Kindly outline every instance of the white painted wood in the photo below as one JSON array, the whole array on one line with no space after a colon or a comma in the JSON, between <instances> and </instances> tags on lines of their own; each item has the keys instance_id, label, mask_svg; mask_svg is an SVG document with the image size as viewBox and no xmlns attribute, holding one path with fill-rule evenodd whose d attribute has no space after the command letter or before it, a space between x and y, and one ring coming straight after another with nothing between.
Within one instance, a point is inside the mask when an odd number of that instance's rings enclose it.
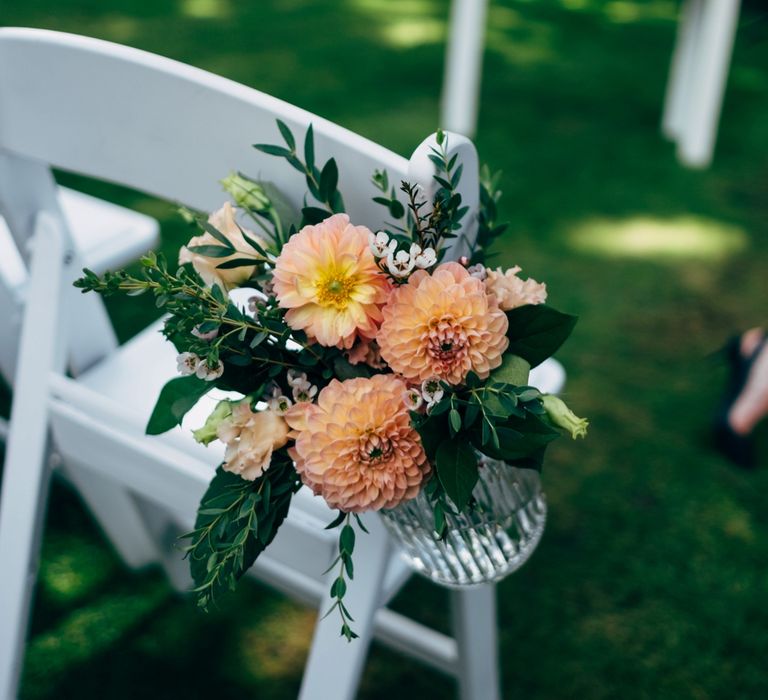
<instances>
[{"instance_id":1,"label":"white painted wood","mask_svg":"<svg viewBox=\"0 0 768 700\"><path fill-rule=\"evenodd\" d=\"M691 168L706 168L711 163L739 14L740 0L686 0L682 7L667 87L662 125L663 132L677 143L677 155L681 163Z\"/></svg>"},{"instance_id":2,"label":"white painted wood","mask_svg":"<svg viewBox=\"0 0 768 700\"><path fill-rule=\"evenodd\" d=\"M683 131L678 142L678 156L682 163L695 168L707 167L711 161L728 73L739 13L739 0L706 0L699 23L698 50L696 63L689 94L689 101L687 112L689 121L688 128Z\"/></svg>"},{"instance_id":3,"label":"white painted wood","mask_svg":"<svg viewBox=\"0 0 768 700\"><path fill-rule=\"evenodd\" d=\"M456 190L462 196L462 205L468 206L469 210L461 222L462 228L457 238L450 242L445 259L458 260L461 256L470 255L474 247L477 236L478 226L479 192L479 165L477 153L474 145L467 137L447 131L444 144L449 159L458 154L458 162L463 164L463 171ZM430 203L440 185L433 180L437 168L429 157L435 149L440 150L434 134L423 141L414 152L409 162L408 169L409 181L421 183L423 194Z\"/></svg>"},{"instance_id":4,"label":"white painted wood","mask_svg":"<svg viewBox=\"0 0 768 700\"><path fill-rule=\"evenodd\" d=\"M354 617L353 627L359 638L350 643L339 635L341 624L335 611L327 615L328 599L322 602L319 611L321 615L316 624L311 647L299 695L300 700L325 700L330 697L339 700L353 700L356 695L368 650L374 634L374 616L382 596L382 587L387 566L391 553L391 541L380 519L374 515L364 519L369 534L359 533L359 539L366 538L355 550L355 579L349 585L344 602ZM325 577L325 584L329 590L333 581L338 575L338 567L333 567Z\"/></svg>"},{"instance_id":5,"label":"white painted wood","mask_svg":"<svg viewBox=\"0 0 768 700\"><path fill-rule=\"evenodd\" d=\"M476 133L478 106L481 79L486 17L488 0L452 0L441 110L441 125L446 129L471 137Z\"/></svg>"},{"instance_id":6,"label":"white painted wood","mask_svg":"<svg viewBox=\"0 0 768 700\"><path fill-rule=\"evenodd\" d=\"M406 176L407 160L326 120L260 92L184 64L138 50L80 36L40 30L0 28L0 65L14 67L0 72L0 147L65 169L116 182L209 212L225 201L218 179L235 169L273 182L298 207L304 194L300 175L283 160L252 150L251 143L277 143L281 140L274 119L280 117L292 128L301 146L308 124L313 123L318 163L332 156L341 164L339 186L346 198L350 216L374 229L383 226L387 210L371 201L374 191L370 179L375 168L387 168L394 183Z\"/></svg>"},{"instance_id":7,"label":"white painted wood","mask_svg":"<svg viewBox=\"0 0 768 700\"><path fill-rule=\"evenodd\" d=\"M36 576L38 547L49 476L46 462L48 394L48 373L54 370L61 370L63 365L56 341L59 334L59 308L49 300L58 298L64 287L64 237L55 218L43 212L34 224L36 249L47 254L35 256L31 271L32 287L27 304L28 309L20 341L20 359L12 410L12 421L6 451L2 491L0 495L0 558L4 572L0 579L0 677L0 698L10 699L14 696L20 670L31 595Z\"/></svg>"},{"instance_id":8,"label":"white painted wood","mask_svg":"<svg viewBox=\"0 0 768 700\"><path fill-rule=\"evenodd\" d=\"M701 0L684 0L681 7L676 36L675 44L672 55L669 77L667 82L662 121L662 131L670 140L676 140L684 130L686 121L688 89L695 70L697 42L702 6Z\"/></svg>"},{"instance_id":9,"label":"white painted wood","mask_svg":"<svg viewBox=\"0 0 768 700\"><path fill-rule=\"evenodd\" d=\"M458 646L458 672L460 700L500 700L501 696L499 682L496 613L495 586L483 585L464 590L452 592L452 616L454 631Z\"/></svg>"}]
</instances>

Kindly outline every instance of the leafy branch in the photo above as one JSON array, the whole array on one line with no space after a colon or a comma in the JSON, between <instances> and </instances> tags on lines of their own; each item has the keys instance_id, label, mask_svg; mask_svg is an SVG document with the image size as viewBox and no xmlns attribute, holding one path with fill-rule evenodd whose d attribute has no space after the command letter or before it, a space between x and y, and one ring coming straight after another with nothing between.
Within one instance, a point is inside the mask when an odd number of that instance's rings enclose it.
<instances>
[{"instance_id":1,"label":"leafy branch","mask_svg":"<svg viewBox=\"0 0 768 700\"><path fill-rule=\"evenodd\" d=\"M349 624L355 621L342 601L347 591L347 576L350 581L354 578L354 570L352 558L356 538L354 529L351 523L352 514L340 512L339 516L325 528L330 529L344 523L339 533L338 554L325 573L331 571L335 566L339 566L338 576L334 580L330 589L330 597L335 601L324 615L323 619L338 609L342 624L340 634L350 641L358 637ZM358 516L355 514L359 526L365 531L364 527Z\"/></svg>"},{"instance_id":2,"label":"leafy branch","mask_svg":"<svg viewBox=\"0 0 768 700\"><path fill-rule=\"evenodd\" d=\"M325 207L307 206L302 207L302 219L301 226L318 223L333 214L345 211L343 199L338 187L338 168L334 158L330 158L321 169L315 165L314 133L312 124L310 124L305 135L303 159L298 155L296 140L289 127L282 120L277 120L277 125L286 145L282 146L267 144L252 144L255 149L266 154L284 158L291 166L304 175L309 192L316 201L325 205Z\"/></svg>"},{"instance_id":3,"label":"leafy branch","mask_svg":"<svg viewBox=\"0 0 768 700\"><path fill-rule=\"evenodd\" d=\"M200 504L194 529L181 537L191 541L185 548L196 587L192 590L197 596L198 605L206 610L216 603L221 594L234 589L237 582L274 538L288 511L291 499L301 484L288 455L282 451L273 455L271 464L262 476L250 482L219 467Z\"/></svg>"}]
</instances>

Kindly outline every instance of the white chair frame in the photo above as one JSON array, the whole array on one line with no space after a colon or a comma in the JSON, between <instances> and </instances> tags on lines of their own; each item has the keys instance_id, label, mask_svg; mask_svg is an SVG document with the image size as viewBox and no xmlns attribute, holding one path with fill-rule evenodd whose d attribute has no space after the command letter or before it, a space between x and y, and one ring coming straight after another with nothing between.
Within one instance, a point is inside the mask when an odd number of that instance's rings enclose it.
<instances>
[{"instance_id":1,"label":"white chair frame","mask_svg":"<svg viewBox=\"0 0 768 700\"><path fill-rule=\"evenodd\" d=\"M316 116L241 85L164 58L98 40L38 30L0 29L0 65L13 67L0 73L0 210L22 251L33 240L28 296L22 330L0 510L0 619L0 698L14 698L19 673L49 472L45 456L51 429L66 470L112 481L167 512L173 528L188 528L196 506L212 474L211 457L178 431L155 439L140 434L147 414L127 408L87 383L108 363L125 356L131 349L107 347L89 322L106 320L99 298L77 294L70 285L83 265L57 201L49 167L58 167L117 182L204 210L215 209L222 198L215 179L233 168L268 178L299 205L297 174L284 164L247 148L248 142L270 140L275 132L274 119L279 116L300 136L313 123L319 159L334 155L340 166L340 183L351 217L376 229L383 225L384 210L371 202L367 182L374 168L385 168L393 180L409 179L431 190L433 167L427 156L434 139L425 140L409 161ZM357 575L348 595L360 639L350 645L339 638L335 619L318 621L300 695L304 700L353 699L372 636L458 677L462 700L494 700L499 697L493 586L453 592L454 640L383 608L410 574L395 554L377 517L366 519L370 532L359 550ZM330 512L304 491L297 496L277 539L252 569L259 578L313 604L323 599L329 583L319 574L331 557L336 535L322 530ZM450 134L450 149L465 163L462 194L471 211L453 254L466 253L475 235L478 200L477 157L471 142ZM68 379L63 372L74 332L91 345L90 369L78 380ZM550 364L550 392L563 382L562 367ZM176 584L185 582L170 554L164 560ZM179 105L188 109L189 119L181 123L170 116ZM299 541L304 561L290 561L291 546ZM138 518L135 527L145 530L147 521ZM308 574L308 561L319 565ZM146 331L135 342L147 341Z\"/></svg>"}]
</instances>

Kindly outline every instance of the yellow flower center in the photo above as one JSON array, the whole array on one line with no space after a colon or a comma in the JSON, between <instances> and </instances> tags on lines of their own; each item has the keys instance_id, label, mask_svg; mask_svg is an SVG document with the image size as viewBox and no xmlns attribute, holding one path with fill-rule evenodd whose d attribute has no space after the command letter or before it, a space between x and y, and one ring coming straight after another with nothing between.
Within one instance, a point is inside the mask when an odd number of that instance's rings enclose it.
<instances>
[{"instance_id":1,"label":"yellow flower center","mask_svg":"<svg viewBox=\"0 0 768 700\"><path fill-rule=\"evenodd\" d=\"M318 303L323 306L332 306L339 310L344 310L351 300L351 294L355 286L355 281L353 277L345 277L335 272L323 277L317 286L317 293Z\"/></svg>"}]
</instances>

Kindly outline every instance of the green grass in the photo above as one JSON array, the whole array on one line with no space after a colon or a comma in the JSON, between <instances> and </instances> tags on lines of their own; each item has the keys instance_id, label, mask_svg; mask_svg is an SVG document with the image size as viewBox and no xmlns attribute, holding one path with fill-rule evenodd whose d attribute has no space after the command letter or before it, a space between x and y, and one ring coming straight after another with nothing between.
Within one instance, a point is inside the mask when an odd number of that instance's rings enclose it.
<instances>
[{"instance_id":1,"label":"green grass","mask_svg":"<svg viewBox=\"0 0 768 700\"><path fill-rule=\"evenodd\" d=\"M737 43L714 166L703 173L681 169L659 134L660 109L675 26L675 3L667 0L497 0L492 2L478 147L492 167L504 169L505 211L513 225L497 250L500 264L519 263L531 276L548 282L553 304L582 316L577 331L560 356L569 371L567 398L593 424L588 441L556 445L544 472L551 514L544 540L530 563L499 586L499 625L505 698L768 698L768 550L767 471L737 473L708 449L705 433L723 381L723 367L707 357L734 330L766 322L768 191L768 45L757 2L747 6ZM26 0L5 8L3 22L82 33L130 44L212 70L301 105L407 155L436 124L447 0L152 0ZM54 487L23 687L24 698L253 697L278 700L295 697L313 625L314 614L255 584L245 584L220 611L207 617L171 593L157 573L126 573L68 490ZM366 700L451 696L451 681L374 646L359 695ZM61 179L147 211L161 220L167 250L177 247L186 233L170 207L137 194L63 175ZM445 626L447 594L415 579L398 601L399 607ZM110 305L123 339L142 327L155 311L132 303ZM762 432L762 462L768 462L768 445Z\"/></svg>"}]
</instances>

